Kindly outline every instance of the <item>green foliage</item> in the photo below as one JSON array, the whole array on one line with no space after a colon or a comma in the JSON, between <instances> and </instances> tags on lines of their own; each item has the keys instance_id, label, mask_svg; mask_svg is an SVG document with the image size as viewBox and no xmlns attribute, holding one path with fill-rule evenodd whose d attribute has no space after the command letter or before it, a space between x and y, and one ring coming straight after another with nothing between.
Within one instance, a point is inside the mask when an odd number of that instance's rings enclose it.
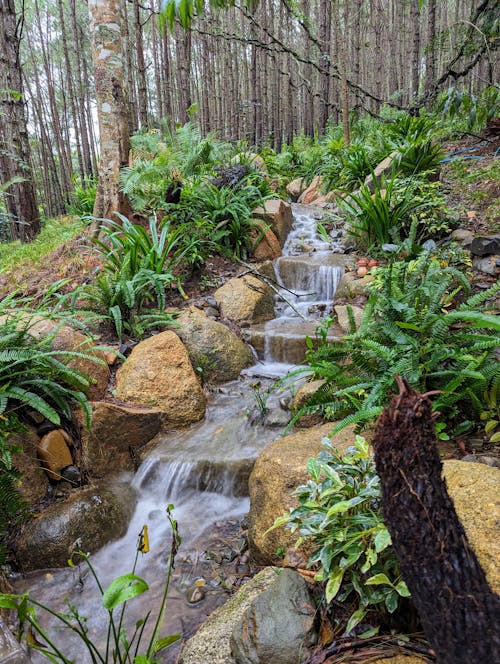
<instances>
[{"instance_id":1,"label":"green foliage","mask_svg":"<svg viewBox=\"0 0 500 664\"><path fill-rule=\"evenodd\" d=\"M93 283L82 292L89 307L111 322L120 340L124 331L140 338L147 329L171 323L174 316L163 312L167 302L166 290L175 283L180 289L180 276L174 276L174 272L179 268L190 247L180 243L185 240L185 227L172 228L168 219L158 225L154 219L150 220L149 232L141 226L132 224L128 219L120 215L120 223L104 219L101 228L103 239L99 237L93 240L103 260L102 271Z\"/></svg>"},{"instance_id":2,"label":"green foliage","mask_svg":"<svg viewBox=\"0 0 500 664\"><path fill-rule=\"evenodd\" d=\"M93 181L89 181L83 184L76 184L72 193L73 200L67 211L71 214L79 216L90 216L93 212L94 205L97 192L97 182Z\"/></svg>"},{"instance_id":3,"label":"green foliage","mask_svg":"<svg viewBox=\"0 0 500 664\"><path fill-rule=\"evenodd\" d=\"M328 604L336 599L350 607L350 615L344 630L348 633L363 620L368 612L374 610L380 614L396 612L402 598L409 597L409 591L401 578L398 560L391 545L391 539L382 518L380 481L376 474L374 461L366 441L358 435L354 445L342 454L335 450L328 439L323 440L325 448L314 458L308 459L307 468L311 479L304 485L298 487L295 492L299 505L287 515L277 520L274 527L285 524L300 535L297 545L303 542L312 543L313 551L307 565L318 569L315 579L325 582L325 599Z\"/></svg>"},{"instance_id":4,"label":"green foliage","mask_svg":"<svg viewBox=\"0 0 500 664\"><path fill-rule=\"evenodd\" d=\"M434 389L442 392L434 401L434 407L454 433L476 426L484 409L484 394L498 379L500 368L493 354L499 343L500 324L495 317L485 312L485 303L498 293L498 283L480 294L470 297L453 309L454 298L468 291L468 282L463 274L449 265L444 265L428 251L424 251L408 262L391 262L388 267L379 269L358 331L335 343L320 342L318 350L311 349L308 354L309 371L326 381L295 418L305 413L321 411L329 420L340 420L337 430L349 424L363 425L376 418L387 404L394 388L394 374L404 375L413 387L423 393Z\"/></svg>"},{"instance_id":5,"label":"green foliage","mask_svg":"<svg viewBox=\"0 0 500 664\"><path fill-rule=\"evenodd\" d=\"M137 621L131 634L128 634L124 626L124 620L128 603L134 598L148 591L149 587L145 580L135 574L135 570L139 552L148 553L149 547L146 526L142 529L132 572L115 578L107 588L103 588L88 554L81 552L73 554L83 560L94 579L101 597L101 603L108 615L107 628L103 625L107 639L104 649L98 648L88 630L85 617L79 614L78 607L69 603L66 612L56 611L34 599L27 592L21 595L7 594L0 594L0 608L16 610L20 625L20 638L26 640L30 647L38 652L53 663L72 664L71 660L65 655L57 642L57 630L53 636L45 626L45 621L38 618L39 611L48 614L57 621L57 627L71 630L80 640L82 649L88 653L92 662L107 664L159 664L158 654L180 639L181 635L175 634L159 638L159 633L167 607L167 596L176 555L181 541L177 523L172 516L172 504L167 507L167 515L172 531L170 552L162 597L151 636L147 644L142 643L146 626L153 614L150 610L144 617Z\"/></svg>"},{"instance_id":6,"label":"green foliage","mask_svg":"<svg viewBox=\"0 0 500 664\"><path fill-rule=\"evenodd\" d=\"M379 180L373 175L373 192L363 183L357 193L352 193L347 197L339 201L339 206L346 216L349 226L349 232L356 237L363 248L369 251L376 247L380 247L388 242L401 240L401 231L410 219L410 215L416 213L418 209L414 204L412 186L396 189L397 178L386 179L383 175Z\"/></svg>"},{"instance_id":7,"label":"green foliage","mask_svg":"<svg viewBox=\"0 0 500 664\"><path fill-rule=\"evenodd\" d=\"M440 114L443 119L451 123L451 128L456 132L480 132L492 118L498 116L500 112L500 89L494 85L483 88L480 94L476 95L453 86L439 96L435 111Z\"/></svg>"}]
</instances>

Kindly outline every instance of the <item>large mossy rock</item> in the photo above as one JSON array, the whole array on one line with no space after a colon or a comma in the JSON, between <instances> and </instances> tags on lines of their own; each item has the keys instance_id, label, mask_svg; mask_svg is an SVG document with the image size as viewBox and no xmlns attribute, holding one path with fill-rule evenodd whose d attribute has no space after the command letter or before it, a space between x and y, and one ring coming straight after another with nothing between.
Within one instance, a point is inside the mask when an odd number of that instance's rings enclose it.
<instances>
[{"instance_id":1,"label":"large mossy rock","mask_svg":"<svg viewBox=\"0 0 500 664\"><path fill-rule=\"evenodd\" d=\"M41 466L37 454L37 447L40 441L39 437L32 428L27 428L24 432L10 436L8 444L20 450L12 455L13 467L21 473L18 488L22 497L27 500L30 505L34 505L42 498L46 495L49 485L49 481L47 475Z\"/></svg>"},{"instance_id":2,"label":"large mossy rock","mask_svg":"<svg viewBox=\"0 0 500 664\"><path fill-rule=\"evenodd\" d=\"M316 608L312 599L306 582L298 573L290 569L283 569L268 588L252 601L250 606L245 610L233 629L230 640L231 652L237 664L289 664L295 661L304 661L307 650L316 643L317 637L315 623Z\"/></svg>"},{"instance_id":3,"label":"large mossy rock","mask_svg":"<svg viewBox=\"0 0 500 664\"><path fill-rule=\"evenodd\" d=\"M272 289L261 280L251 274L240 277L231 279L215 292L214 296L220 309L222 317L238 324L247 323L259 323L274 319L274 295Z\"/></svg>"},{"instance_id":4,"label":"large mossy rock","mask_svg":"<svg viewBox=\"0 0 500 664\"><path fill-rule=\"evenodd\" d=\"M273 584L276 578L276 570L272 568L266 568L260 572L238 590L225 604L214 611L191 639L188 640L183 649L179 659L179 664L236 664L230 649L230 639L232 632L245 610L249 608L253 600Z\"/></svg>"},{"instance_id":5,"label":"large mossy rock","mask_svg":"<svg viewBox=\"0 0 500 664\"><path fill-rule=\"evenodd\" d=\"M295 489L309 479L306 467L307 460L315 456L322 448L322 439L330 433L334 425L330 423L310 428L281 438L269 444L258 457L249 480L250 501L249 528L248 536L250 551L254 560L259 564L267 565L282 564L282 557L277 552L292 547L298 537L283 527L267 532L277 518L298 504L292 494ZM351 426L332 437L332 443L338 450L343 451L355 442L355 434Z\"/></svg>"},{"instance_id":6,"label":"large mossy rock","mask_svg":"<svg viewBox=\"0 0 500 664\"><path fill-rule=\"evenodd\" d=\"M470 543L486 575L489 584L496 593L500 595L500 541L499 537L500 515L500 470L483 464L452 460L443 462L443 474L447 484L448 492L454 503L457 514L463 525Z\"/></svg>"},{"instance_id":7,"label":"large mossy rock","mask_svg":"<svg viewBox=\"0 0 500 664\"><path fill-rule=\"evenodd\" d=\"M106 391L110 376L106 353L100 350L96 350L94 342L84 335L68 326L63 326L51 320L40 318L30 326L29 331L36 338L45 338L53 334L53 339L51 343L51 349L59 351L74 351L95 357L99 361L95 361L90 358L73 358L67 362L68 366L85 374L90 378L91 383L87 390L87 396L91 399L100 399Z\"/></svg>"},{"instance_id":8,"label":"large mossy rock","mask_svg":"<svg viewBox=\"0 0 500 664\"><path fill-rule=\"evenodd\" d=\"M109 475L110 471L115 473L127 470L134 470L140 451L159 432L162 421L162 411L158 408L143 406L136 406L106 402L91 402L92 418L90 430L82 427L82 466L94 478L101 478Z\"/></svg>"},{"instance_id":9,"label":"large mossy rock","mask_svg":"<svg viewBox=\"0 0 500 664\"><path fill-rule=\"evenodd\" d=\"M158 408L162 411L166 424L185 426L204 417L206 405L206 397L191 364L187 350L177 335L169 330L139 342L117 373L116 397L128 403Z\"/></svg>"},{"instance_id":10,"label":"large mossy rock","mask_svg":"<svg viewBox=\"0 0 500 664\"><path fill-rule=\"evenodd\" d=\"M268 199L260 206L254 209L252 213L255 218L263 220L271 229L279 241L281 247L283 247L290 231L292 227L293 221L291 206L287 203L280 199Z\"/></svg>"},{"instance_id":11,"label":"large mossy rock","mask_svg":"<svg viewBox=\"0 0 500 664\"><path fill-rule=\"evenodd\" d=\"M185 312L177 320L181 327L174 329L186 347L192 366L202 368L205 381L219 383L237 379L243 369L254 363L252 351L234 332L224 325L196 312Z\"/></svg>"},{"instance_id":12,"label":"large mossy rock","mask_svg":"<svg viewBox=\"0 0 500 664\"><path fill-rule=\"evenodd\" d=\"M73 551L81 551L93 553L106 544L124 535L135 508L135 492L131 486L123 483L112 486L104 485L87 488L74 493L65 501L52 505L25 524L15 544L15 552L20 568L24 571L57 567L66 567Z\"/></svg>"}]
</instances>

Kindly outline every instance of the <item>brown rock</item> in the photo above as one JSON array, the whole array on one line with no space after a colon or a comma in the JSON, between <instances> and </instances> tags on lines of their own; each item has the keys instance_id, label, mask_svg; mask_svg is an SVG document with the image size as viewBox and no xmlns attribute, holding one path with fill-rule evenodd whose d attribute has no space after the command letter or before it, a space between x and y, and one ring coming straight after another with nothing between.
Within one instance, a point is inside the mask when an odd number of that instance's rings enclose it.
<instances>
[{"instance_id":1,"label":"brown rock","mask_svg":"<svg viewBox=\"0 0 500 664\"><path fill-rule=\"evenodd\" d=\"M339 325L345 333L351 333L351 328L348 307L352 310L355 328L359 328L363 315L363 308L352 305L335 305L334 310L337 316L337 320Z\"/></svg>"},{"instance_id":2,"label":"brown rock","mask_svg":"<svg viewBox=\"0 0 500 664\"><path fill-rule=\"evenodd\" d=\"M292 410L295 414L319 388L324 382L323 380L315 380L303 384L299 389L293 399L292 406ZM319 425L324 421L321 415L316 413L302 415L295 423L295 427L300 428L307 428Z\"/></svg>"},{"instance_id":3,"label":"brown rock","mask_svg":"<svg viewBox=\"0 0 500 664\"><path fill-rule=\"evenodd\" d=\"M282 253L280 244L276 236L271 229L266 229L264 224L256 222L256 224L250 233L250 238L252 245L252 256L258 261L271 261L281 256Z\"/></svg>"},{"instance_id":4,"label":"brown rock","mask_svg":"<svg viewBox=\"0 0 500 664\"><path fill-rule=\"evenodd\" d=\"M263 281L254 276L246 275L242 277L231 279L215 292L214 295L223 317L238 323L246 322L255 323L264 322L274 318L274 293Z\"/></svg>"},{"instance_id":5,"label":"brown rock","mask_svg":"<svg viewBox=\"0 0 500 664\"><path fill-rule=\"evenodd\" d=\"M391 657L382 659L373 660L371 664L422 664L429 661L428 659L421 658L415 655L409 655L402 654Z\"/></svg>"},{"instance_id":6,"label":"brown rock","mask_svg":"<svg viewBox=\"0 0 500 664\"><path fill-rule=\"evenodd\" d=\"M51 320L40 318L30 328L30 333L37 338L43 338L53 334L54 336L51 346L53 350L74 351L86 354L95 357L98 361L88 358L75 358L68 361L68 366L85 374L91 379L91 383L87 390L87 396L92 399L100 399L104 394L108 385L110 375L105 352L98 350L94 350L94 344L91 339L67 326L62 326Z\"/></svg>"},{"instance_id":7,"label":"brown rock","mask_svg":"<svg viewBox=\"0 0 500 664\"><path fill-rule=\"evenodd\" d=\"M394 165L394 160L398 152L394 151L375 167L372 176L371 172L366 178L364 184L370 191L374 192L375 187L373 175L375 176L375 180L380 184L383 176L387 176L392 172Z\"/></svg>"},{"instance_id":8,"label":"brown rock","mask_svg":"<svg viewBox=\"0 0 500 664\"><path fill-rule=\"evenodd\" d=\"M266 446L257 459L249 480L250 500L249 527L248 536L250 551L257 564L281 564L282 558L277 554L278 550L286 551L296 543L297 535L281 527L266 533L276 519L298 504L292 494L295 489L309 479L306 467L307 460L317 454L322 448L321 440L331 432L335 423L329 423L280 438ZM353 427L348 427L332 437L332 444L342 451L354 443L355 437Z\"/></svg>"},{"instance_id":9,"label":"brown rock","mask_svg":"<svg viewBox=\"0 0 500 664\"><path fill-rule=\"evenodd\" d=\"M253 210L252 215L258 219L262 219L265 223L269 225L271 229L278 239L281 247L283 247L290 231L292 227L293 220L291 206L287 203L280 199L269 199L264 202L263 206L260 206Z\"/></svg>"},{"instance_id":10,"label":"brown rock","mask_svg":"<svg viewBox=\"0 0 500 664\"><path fill-rule=\"evenodd\" d=\"M61 429L57 429L49 432L43 436L37 448L37 453L45 470L49 478L56 481L61 480L61 470L66 467L73 464L73 461L69 446L73 446L73 441L67 432Z\"/></svg>"},{"instance_id":11,"label":"brown rock","mask_svg":"<svg viewBox=\"0 0 500 664\"><path fill-rule=\"evenodd\" d=\"M135 465L134 460L136 454L157 434L161 427L162 411L157 408L135 406L103 402L92 402L92 420L90 430L82 428L82 462L85 469L90 473L93 478L99 478L109 475L110 471L114 473L126 470L134 470Z\"/></svg>"},{"instance_id":12,"label":"brown rock","mask_svg":"<svg viewBox=\"0 0 500 664\"><path fill-rule=\"evenodd\" d=\"M300 196L305 189L305 185L304 178L296 178L287 185L286 189L292 201L297 201Z\"/></svg>"},{"instance_id":13,"label":"brown rock","mask_svg":"<svg viewBox=\"0 0 500 664\"><path fill-rule=\"evenodd\" d=\"M325 207L335 201L337 197L337 193L335 191L331 191L324 195L318 196L314 201L314 205L320 207Z\"/></svg>"},{"instance_id":14,"label":"brown rock","mask_svg":"<svg viewBox=\"0 0 500 664\"><path fill-rule=\"evenodd\" d=\"M231 330L226 326L196 312L182 314L176 321L181 324L175 331L185 345L193 367L200 367L203 372L204 380L219 383L237 379L243 369L253 364L254 360L250 347L246 344Z\"/></svg>"},{"instance_id":15,"label":"brown rock","mask_svg":"<svg viewBox=\"0 0 500 664\"><path fill-rule=\"evenodd\" d=\"M309 204L315 201L321 194L321 188L323 183L323 179L320 175L313 178L311 183L299 197L298 202L304 204Z\"/></svg>"},{"instance_id":16,"label":"brown rock","mask_svg":"<svg viewBox=\"0 0 500 664\"><path fill-rule=\"evenodd\" d=\"M202 419L205 413L206 399L192 366L186 349L175 332L166 331L140 342L134 349L117 373L117 381L116 394L119 399L132 404L155 407L161 410L165 417L167 423L183 426Z\"/></svg>"},{"instance_id":17,"label":"brown rock","mask_svg":"<svg viewBox=\"0 0 500 664\"><path fill-rule=\"evenodd\" d=\"M18 487L22 497L26 499L31 506L46 495L49 485L48 476L41 467L37 454L37 447L40 441L33 429L29 429L22 433L13 435L9 437L9 445L20 448L20 452L15 452L12 457L14 468L22 473Z\"/></svg>"},{"instance_id":18,"label":"brown rock","mask_svg":"<svg viewBox=\"0 0 500 664\"><path fill-rule=\"evenodd\" d=\"M448 492L454 503L457 514L463 525L470 543L475 552L486 575L489 584L494 592L500 593L500 541L498 537L500 521L500 501L498 489L500 480L500 470L483 464L470 463L454 460L448 460L443 462L443 474L447 484Z\"/></svg>"},{"instance_id":19,"label":"brown rock","mask_svg":"<svg viewBox=\"0 0 500 664\"><path fill-rule=\"evenodd\" d=\"M361 295L365 295L366 293L365 287L373 280L374 276L369 274L361 278L358 278L355 272L346 272L341 278L335 293L335 299L352 299Z\"/></svg>"}]
</instances>

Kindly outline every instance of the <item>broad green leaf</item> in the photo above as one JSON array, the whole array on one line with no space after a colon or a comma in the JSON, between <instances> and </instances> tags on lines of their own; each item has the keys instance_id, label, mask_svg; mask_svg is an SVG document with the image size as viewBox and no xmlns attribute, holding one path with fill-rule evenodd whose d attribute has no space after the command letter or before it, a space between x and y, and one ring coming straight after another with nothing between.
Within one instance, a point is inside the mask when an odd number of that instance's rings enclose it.
<instances>
[{"instance_id":1,"label":"broad green leaf","mask_svg":"<svg viewBox=\"0 0 500 664\"><path fill-rule=\"evenodd\" d=\"M406 597L410 597L412 595L411 594L405 582L404 581L400 581L396 586L395 588L397 592L400 596Z\"/></svg>"},{"instance_id":2,"label":"broad green leaf","mask_svg":"<svg viewBox=\"0 0 500 664\"><path fill-rule=\"evenodd\" d=\"M325 598L328 605L336 596L339 590L344 576L345 570L338 569L336 573L332 576L330 576L325 589Z\"/></svg>"},{"instance_id":3,"label":"broad green leaf","mask_svg":"<svg viewBox=\"0 0 500 664\"><path fill-rule=\"evenodd\" d=\"M318 481L321 473L321 465L317 458L313 458L308 459L306 467L308 472L315 481Z\"/></svg>"},{"instance_id":4,"label":"broad green leaf","mask_svg":"<svg viewBox=\"0 0 500 664\"><path fill-rule=\"evenodd\" d=\"M378 634L380 627L381 626L377 626L366 631L361 634L360 634L358 638L363 639L370 638Z\"/></svg>"},{"instance_id":5,"label":"broad green leaf","mask_svg":"<svg viewBox=\"0 0 500 664\"><path fill-rule=\"evenodd\" d=\"M12 609L17 610L19 605L19 601L20 597L18 595L8 594L0 594L0 608Z\"/></svg>"},{"instance_id":6,"label":"broad green leaf","mask_svg":"<svg viewBox=\"0 0 500 664\"><path fill-rule=\"evenodd\" d=\"M361 622L365 616L367 611L363 608L360 608L354 612L351 616L347 624L345 632L349 634L355 626Z\"/></svg>"},{"instance_id":7,"label":"broad green leaf","mask_svg":"<svg viewBox=\"0 0 500 664\"><path fill-rule=\"evenodd\" d=\"M385 604L389 613L393 613L397 608L398 604L398 594L394 591L392 592L391 592L387 595L385 600Z\"/></svg>"},{"instance_id":8,"label":"broad green leaf","mask_svg":"<svg viewBox=\"0 0 500 664\"><path fill-rule=\"evenodd\" d=\"M365 581L365 585L388 585L392 587L393 585L389 578L383 573L378 573Z\"/></svg>"},{"instance_id":9,"label":"broad green leaf","mask_svg":"<svg viewBox=\"0 0 500 664\"><path fill-rule=\"evenodd\" d=\"M102 604L104 608L110 610L134 597L144 593L149 587L147 583L142 578L130 573L114 579L104 592L102 598Z\"/></svg>"},{"instance_id":10,"label":"broad green leaf","mask_svg":"<svg viewBox=\"0 0 500 664\"><path fill-rule=\"evenodd\" d=\"M386 528L382 529L375 537L374 542L375 550L378 554L392 544L391 536Z\"/></svg>"},{"instance_id":11,"label":"broad green leaf","mask_svg":"<svg viewBox=\"0 0 500 664\"><path fill-rule=\"evenodd\" d=\"M491 443L495 443L500 442L500 432L497 432L490 437L489 442Z\"/></svg>"}]
</instances>

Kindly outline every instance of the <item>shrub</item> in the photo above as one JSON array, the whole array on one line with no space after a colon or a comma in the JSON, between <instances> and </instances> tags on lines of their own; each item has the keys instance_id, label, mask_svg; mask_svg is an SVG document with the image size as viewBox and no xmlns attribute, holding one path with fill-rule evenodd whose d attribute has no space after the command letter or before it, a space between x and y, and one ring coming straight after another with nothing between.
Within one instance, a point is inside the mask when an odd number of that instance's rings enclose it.
<instances>
[{"instance_id":1,"label":"shrub","mask_svg":"<svg viewBox=\"0 0 500 664\"><path fill-rule=\"evenodd\" d=\"M449 266L445 266L428 251L423 251L418 257L407 262L394 262L376 271L376 277L359 330L334 343L320 343L320 348L308 352L309 370L315 377L325 379L324 384L297 415L320 411L330 420L341 420L336 429L354 423L360 426L377 417L388 402L392 391L394 374L405 376L413 387L423 393L434 389L442 392L434 401L434 406L454 435L476 426L484 409L484 393L500 381L500 367L493 354L499 343L500 324L497 318L484 312L484 303L498 293L498 284L479 294L468 298L457 307L453 308L454 297L465 295L469 287L464 274Z\"/></svg>"},{"instance_id":2,"label":"shrub","mask_svg":"<svg viewBox=\"0 0 500 664\"><path fill-rule=\"evenodd\" d=\"M87 216L92 215L97 191L97 182L89 180L86 183L75 185L72 194L72 201L68 209L68 213L80 216Z\"/></svg>"},{"instance_id":3,"label":"shrub","mask_svg":"<svg viewBox=\"0 0 500 664\"><path fill-rule=\"evenodd\" d=\"M357 435L355 445L342 454L335 450L328 439L323 440L325 448L314 458L309 459L307 467L311 480L294 491L300 505L278 521L273 526L284 525L300 535L297 546L304 541L313 543L313 551L307 565L319 570L314 579L326 582L325 599L328 605L334 598L350 607L345 632L349 633L371 610L383 615L395 612L402 597L409 597L409 591L401 578L398 560L391 545L391 539L382 519L380 485L373 458L364 439ZM338 621L339 612L335 611L334 618Z\"/></svg>"}]
</instances>

